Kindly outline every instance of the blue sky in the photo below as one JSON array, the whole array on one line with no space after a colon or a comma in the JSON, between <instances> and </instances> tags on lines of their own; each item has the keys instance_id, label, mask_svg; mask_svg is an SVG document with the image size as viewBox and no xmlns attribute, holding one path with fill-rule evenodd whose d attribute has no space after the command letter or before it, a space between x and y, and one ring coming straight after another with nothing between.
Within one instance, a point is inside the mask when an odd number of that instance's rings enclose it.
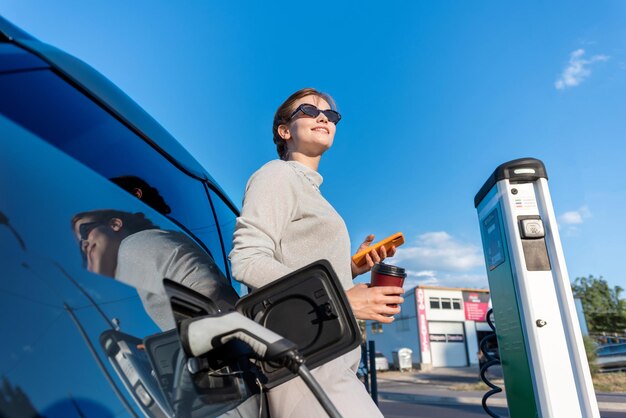
<instances>
[{"instance_id":1,"label":"blue sky","mask_svg":"<svg viewBox=\"0 0 626 418\"><path fill-rule=\"evenodd\" d=\"M492 2L372 2L312 3L308 2L116 1L107 2L3 0L1 14L35 36L86 61L117 84L168 129L212 174L239 205L248 176L265 162L276 157L270 130L274 110L290 93L308 85L333 94L343 116L333 147L322 161L323 193L347 221L354 249L370 231L380 238L401 230L408 240L400 252L403 265L411 271L410 282L469 287L487 287L476 212L472 197L496 166L511 159L529 156L544 160L550 178L549 183L571 278L591 274L626 288L626 278L621 263L626 245L626 182L623 175L626 79L626 3L621 1L583 2L525 2L524 6Z\"/></svg>"}]
</instances>

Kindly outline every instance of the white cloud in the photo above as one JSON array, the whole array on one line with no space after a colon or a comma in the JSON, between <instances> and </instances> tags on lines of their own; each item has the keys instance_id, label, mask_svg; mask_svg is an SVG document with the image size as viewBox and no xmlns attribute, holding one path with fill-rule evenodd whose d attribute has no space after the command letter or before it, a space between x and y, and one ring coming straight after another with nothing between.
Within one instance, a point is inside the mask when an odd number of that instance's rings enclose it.
<instances>
[{"instance_id":1,"label":"white cloud","mask_svg":"<svg viewBox=\"0 0 626 418\"><path fill-rule=\"evenodd\" d=\"M435 277L436 273L436 272L431 270L425 271L417 271L407 270L407 275L413 277L420 278L424 277L425 278L431 278Z\"/></svg>"},{"instance_id":2,"label":"white cloud","mask_svg":"<svg viewBox=\"0 0 626 418\"><path fill-rule=\"evenodd\" d=\"M430 232L419 235L415 243L399 247L395 256L389 262L393 264L394 262L406 264L409 269L416 271L466 271L484 265L484 261L481 248L473 244L464 243L454 238L445 231L440 231L436 232Z\"/></svg>"},{"instance_id":3,"label":"white cloud","mask_svg":"<svg viewBox=\"0 0 626 418\"><path fill-rule=\"evenodd\" d=\"M591 217L591 213L587 206L583 206L579 210L566 212L559 216L559 222L564 225L578 225L583 223L586 219Z\"/></svg>"},{"instance_id":4,"label":"white cloud","mask_svg":"<svg viewBox=\"0 0 626 418\"><path fill-rule=\"evenodd\" d=\"M385 262L396 265L407 268L407 277L404 288L409 289L419 285L427 285L453 287L487 288L487 281L484 264L484 259L481 247L473 244L460 241L444 231L424 233L418 236L413 243L408 242L403 246L398 248L396 255Z\"/></svg>"},{"instance_id":5,"label":"white cloud","mask_svg":"<svg viewBox=\"0 0 626 418\"><path fill-rule=\"evenodd\" d=\"M425 271L420 271L406 270L407 276L405 280L404 288L409 289L414 287L418 285L438 285L439 280L436 276L436 272L431 270Z\"/></svg>"},{"instance_id":6,"label":"white cloud","mask_svg":"<svg viewBox=\"0 0 626 418\"><path fill-rule=\"evenodd\" d=\"M555 83L555 87L560 90L579 85L583 80L591 75L590 65L596 62L609 60L609 57L605 55L595 55L588 59L584 59L585 50L581 48L572 52L570 55L569 63Z\"/></svg>"},{"instance_id":7,"label":"white cloud","mask_svg":"<svg viewBox=\"0 0 626 418\"><path fill-rule=\"evenodd\" d=\"M558 226L564 236L570 237L574 237L578 236L579 232L579 226L584 223L587 219L592 217L591 212L587 206L583 206L577 210L573 211L566 212L558 216Z\"/></svg>"},{"instance_id":8,"label":"white cloud","mask_svg":"<svg viewBox=\"0 0 626 418\"><path fill-rule=\"evenodd\" d=\"M584 222L580 213L576 211L571 211L565 213L560 216L560 219L561 223L566 224L580 224Z\"/></svg>"},{"instance_id":9,"label":"white cloud","mask_svg":"<svg viewBox=\"0 0 626 418\"><path fill-rule=\"evenodd\" d=\"M447 287L460 288L471 288L484 289L488 288L488 282L486 273L480 274L470 274L448 273L434 274L431 276L425 276L417 277L409 273L406 279L405 278L404 288L408 290L418 285L423 285Z\"/></svg>"},{"instance_id":10,"label":"white cloud","mask_svg":"<svg viewBox=\"0 0 626 418\"><path fill-rule=\"evenodd\" d=\"M441 286L450 287L462 287L469 288L488 289L488 283L487 274L485 270L485 272L481 274L446 274L441 277L440 282Z\"/></svg>"}]
</instances>

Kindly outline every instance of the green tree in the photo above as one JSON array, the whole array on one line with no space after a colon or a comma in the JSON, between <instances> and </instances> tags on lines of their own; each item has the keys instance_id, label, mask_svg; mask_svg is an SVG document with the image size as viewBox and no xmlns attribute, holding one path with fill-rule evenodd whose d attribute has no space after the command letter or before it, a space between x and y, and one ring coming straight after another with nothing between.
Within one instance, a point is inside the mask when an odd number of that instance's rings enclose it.
<instances>
[{"instance_id":1,"label":"green tree","mask_svg":"<svg viewBox=\"0 0 626 418\"><path fill-rule=\"evenodd\" d=\"M590 332L613 332L622 333L626 332L626 301L620 297L624 289L618 286L611 288L606 281L601 277L597 278L590 274L588 277L579 277L575 279L572 289L575 296L581 299Z\"/></svg>"},{"instance_id":2,"label":"green tree","mask_svg":"<svg viewBox=\"0 0 626 418\"><path fill-rule=\"evenodd\" d=\"M597 346L593 339L588 336L583 336L583 340L586 353L588 361L590 371L592 375L596 375L599 371L599 367L596 362L597 357L595 350Z\"/></svg>"}]
</instances>

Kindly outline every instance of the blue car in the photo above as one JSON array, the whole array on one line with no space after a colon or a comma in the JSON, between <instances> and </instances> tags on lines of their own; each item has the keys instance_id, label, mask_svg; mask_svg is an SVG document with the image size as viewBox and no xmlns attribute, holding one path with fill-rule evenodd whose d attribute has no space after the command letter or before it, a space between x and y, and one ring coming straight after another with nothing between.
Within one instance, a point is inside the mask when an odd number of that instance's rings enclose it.
<instances>
[{"instance_id":1,"label":"blue car","mask_svg":"<svg viewBox=\"0 0 626 418\"><path fill-rule=\"evenodd\" d=\"M596 358L596 365L601 369L606 371L611 370L626 370L626 343L620 343L618 344L612 344L599 347L595 350Z\"/></svg>"},{"instance_id":2,"label":"blue car","mask_svg":"<svg viewBox=\"0 0 626 418\"><path fill-rule=\"evenodd\" d=\"M210 312L221 303L231 303L247 291L233 279L227 258L238 210L212 178L170 134L112 83L80 60L37 40L0 16L0 318L0 417L220 416L258 415L257 384L244 363L237 370L223 364L190 363L183 355L173 319ZM190 300L180 292L177 306L170 308L162 303L162 278L194 287L200 274L212 278L210 289L199 289L216 297L215 301L207 299ZM163 246L173 249L166 254L158 254ZM116 234L127 231L123 240Z\"/></svg>"},{"instance_id":3,"label":"blue car","mask_svg":"<svg viewBox=\"0 0 626 418\"><path fill-rule=\"evenodd\" d=\"M357 347L362 338L342 288L328 261L317 261L249 294L232 276L228 259L238 210L215 181L173 137L118 88L84 62L38 40L0 17L0 345L0 417L216 417L268 416L264 392L294 377L296 371L312 384L303 362L313 368ZM199 333L192 333L190 323L203 318ZM272 335L273 346L259 342L258 337ZM319 400L324 391L311 384Z\"/></svg>"}]
</instances>

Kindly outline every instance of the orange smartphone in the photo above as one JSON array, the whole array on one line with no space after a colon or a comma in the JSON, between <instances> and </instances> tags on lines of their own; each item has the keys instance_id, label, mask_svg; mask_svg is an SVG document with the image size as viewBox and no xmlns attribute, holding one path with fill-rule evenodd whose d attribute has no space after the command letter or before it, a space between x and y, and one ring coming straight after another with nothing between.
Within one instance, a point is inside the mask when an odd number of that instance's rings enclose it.
<instances>
[{"instance_id":1,"label":"orange smartphone","mask_svg":"<svg viewBox=\"0 0 626 418\"><path fill-rule=\"evenodd\" d=\"M383 245L389 252L392 246L398 247L404 243L404 237L402 233L398 232L374 244L359 252L352 257L352 261L358 266L364 265L366 259L365 258L366 254L375 249L379 249Z\"/></svg>"}]
</instances>

